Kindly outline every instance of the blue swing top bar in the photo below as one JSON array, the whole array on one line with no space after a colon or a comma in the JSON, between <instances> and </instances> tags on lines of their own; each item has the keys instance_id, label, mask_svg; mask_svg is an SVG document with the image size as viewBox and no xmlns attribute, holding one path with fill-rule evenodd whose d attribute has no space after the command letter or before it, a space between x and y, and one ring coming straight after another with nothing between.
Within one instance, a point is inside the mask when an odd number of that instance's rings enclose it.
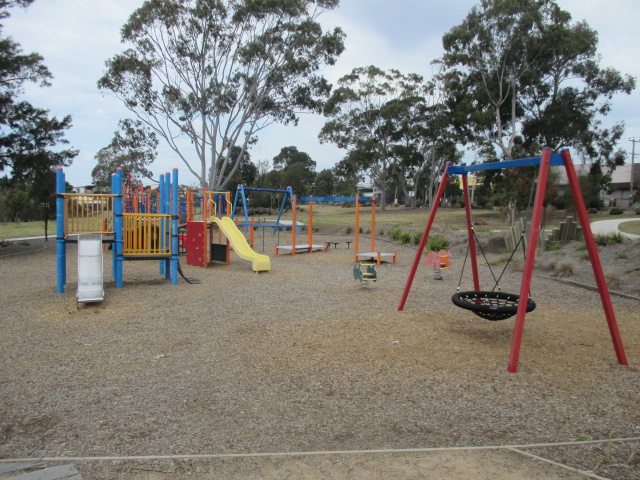
<instances>
[{"instance_id":1,"label":"blue swing top bar","mask_svg":"<svg viewBox=\"0 0 640 480\"><path fill-rule=\"evenodd\" d=\"M541 161L541 157L533 157L531 158L521 159L499 162L483 163L481 164L456 166L450 165L446 172L448 174L453 175L457 174L462 175L471 172L491 170L529 166L535 166L539 165ZM562 166L563 164L561 154L551 154L550 166Z\"/></svg>"},{"instance_id":2,"label":"blue swing top bar","mask_svg":"<svg viewBox=\"0 0 640 480\"><path fill-rule=\"evenodd\" d=\"M312 196L308 197L300 197L299 200L301 202L355 202L358 197L353 197L345 196L341 197L331 196L323 196L321 197ZM375 200L371 197L360 196L359 199L360 203L373 202Z\"/></svg>"}]
</instances>

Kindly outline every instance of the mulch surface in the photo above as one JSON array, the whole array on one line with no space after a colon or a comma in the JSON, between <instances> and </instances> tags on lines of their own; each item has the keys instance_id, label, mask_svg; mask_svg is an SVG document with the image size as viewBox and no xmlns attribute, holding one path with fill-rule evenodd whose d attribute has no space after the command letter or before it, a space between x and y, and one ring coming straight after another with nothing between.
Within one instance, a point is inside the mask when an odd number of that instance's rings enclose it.
<instances>
[{"instance_id":1,"label":"mulch surface","mask_svg":"<svg viewBox=\"0 0 640 480\"><path fill-rule=\"evenodd\" d=\"M105 302L75 306L76 246L68 245L68 283L64 294L56 295L56 246L54 240L0 249L0 363L0 458L109 456L276 452L525 444L592 439L640 437L640 301L613 296L612 300L630 367L618 365L598 293L550 280L548 269L533 277L532 294L538 307L526 317L518 374L506 372L514 319L490 323L452 305L450 298L457 286L465 249L453 249L453 269L443 272L444 280L433 280L433 272L421 264L404 312L396 311L416 250L379 242L382 251L398 250L398 264L378 266L379 281L367 289L353 280L353 252L341 245L327 253L271 257L273 271L256 275L247 263L232 255L232 265L201 268L181 264L186 276L198 278L201 283L171 285L158 272L158 262L125 262L125 289L116 289L111 274L111 254L105 255ZM615 442L598 446L545 448L535 454L612 479L640 479L640 442ZM83 464L84 478L129 478L130 463ZM209 471L206 462L173 462L174 473L206 475ZM626 241L625 265L640 261L638 242ZM518 292L521 273L513 271L502 280L503 290Z\"/></svg>"}]
</instances>

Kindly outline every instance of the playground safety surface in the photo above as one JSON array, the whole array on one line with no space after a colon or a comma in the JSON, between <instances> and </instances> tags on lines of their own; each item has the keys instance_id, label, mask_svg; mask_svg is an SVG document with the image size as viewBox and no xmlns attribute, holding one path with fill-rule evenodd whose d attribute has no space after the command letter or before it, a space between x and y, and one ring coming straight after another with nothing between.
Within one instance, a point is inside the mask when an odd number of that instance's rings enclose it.
<instances>
[{"instance_id":1,"label":"playground safety surface","mask_svg":"<svg viewBox=\"0 0 640 480\"><path fill-rule=\"evenodd\" d=\"M198 278L201 284L171 286L159 275L157 262L125 263L125 289L117 289L107 275L105 302L76 309L74 246L69 246L69 282L65 295L55 295L55 244L51 240L47 249L33 244L7 257L0 251L1 320L0 458L9 460L55 457L73 464L85 479L252 478L577 478L640 479L640 442L615 440L640 437L640 312L637 299L612 297L630 367L618 366L597 293L549 280L547 270L533 277L532 294L539 307L527 316L518 374L506 372L513 320L488 323L454 307L449 300L457 284L464 253L462 244L453 249L453 269L443 272L444 281L436 281L422 264L403 313L396 309L415 250L398 246L398 264L377 266L379 282L365 290L352 279L353 251L342 247L312 254L274 257L272 273L254 274L249 264L233 256L231 265L202 269L182 265L186 276ZM622 281L617 288L636 296L640 244L625 240L626 258L603 252L605 268L617 270ZM606 442L530 448L483 450L396 451L416 448L551 443L594 439ZM196 455L373 450L380 451L254 457L200 458ZM519 272L512 272L501 282L505 290L517 288ZM579 262L581 252L572 247L561 252ZM105 272L111 272L110 259L106 254ZM572 278L583 281L582 271Z\"/></svg>"}]
</instances>

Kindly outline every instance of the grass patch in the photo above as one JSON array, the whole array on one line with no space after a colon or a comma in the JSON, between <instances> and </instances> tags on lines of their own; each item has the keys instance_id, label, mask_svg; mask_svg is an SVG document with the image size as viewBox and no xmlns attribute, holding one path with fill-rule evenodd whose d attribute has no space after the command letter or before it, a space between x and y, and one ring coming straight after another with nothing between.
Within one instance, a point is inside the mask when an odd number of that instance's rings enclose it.
<instances>
[{"instance_id":1,"label":"grass patch","mask_svg":"<svg viewBox=\"0 0 640 480\"><path fill-rule=\"evenodd\" d=\"M430 210L422 208L416 209L411 209L404 207L387 207L384 213L377 207L375 220L376 228L388 232L394 227L414 231L422 231L428 218ZM345 228L351 225L352 231L355 227L355 206L345 207L334 205L314 205L314 216L313 220L314 226L323 227L338 227ZM464 209L439 208L436 217L434 225L446 226L453 229L466 229L466 219ZM481 217L490 222L491 226L485 226L480 231L506 228L504 213L497 210L485 209L474 210L474 216ZM371 228L371 205L360 205L360 226L364 228ZM309 210L308 205L301 205L299 210L298 221L307 223ZM292 213L288 212L281 219L290 219ZM275 219L276 215L263 217L267 219Z\"/></svg>"},{"instance_id":2,"label":"grass patch","mask_svg":"<svg viewBox=\"0 0 640 480\"><path fill-rule=\"evenodd\" d=\"M27 236L37 236L44 235L45 230L44 221L34 221L32 222L22 222L18 223L12 222L8 222L0 223L0 238L11 238ZM55 221L50 221L48 226L49 228L49 235L55 235Z\"/></svg>"},{"instance_id":3,"label":"grass patch","mask_svg":"<svg viewBox=\"0 0 640 480\"><path fill-rule=\"evenodd\" d=\"M615 254L615 258L623 260L624 259L628 259L628 255L626 253L622 252Z\"/></svg>"},{"instance_id":4,"label":"grass patch","mask_svg":"<svg viewBox=\"0 0 640 480\"><path fill-rule=\"evenodd\" d=\"M633 221L620 223L618 227L620 231L627 233L638 235L640 235L640 220L638 221Z\"/></svg>"}]
</instances>

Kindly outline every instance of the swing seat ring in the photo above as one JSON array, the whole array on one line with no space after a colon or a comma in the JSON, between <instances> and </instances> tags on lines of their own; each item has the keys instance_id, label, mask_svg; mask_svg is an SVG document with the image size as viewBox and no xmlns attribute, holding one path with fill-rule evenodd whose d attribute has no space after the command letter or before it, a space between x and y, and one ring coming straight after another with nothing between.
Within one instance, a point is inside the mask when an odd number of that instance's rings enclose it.
<instances>
[{"instance_id":1,"label":"swing seat ring","mask_svg":"<svg viewBox=\"0 0 640 480\"><path fill-rule=\"evenodd\" d=\"M457 306L471 311L479 317L492 321L504 320L511 317L517 313L519 301L519 295L496 291L469 291L465 292L458 292L452 296L452 302ZM530 298L528 298L526 312L532 312L536 307L535 302Z\"/></svg>"}]
</instances>

